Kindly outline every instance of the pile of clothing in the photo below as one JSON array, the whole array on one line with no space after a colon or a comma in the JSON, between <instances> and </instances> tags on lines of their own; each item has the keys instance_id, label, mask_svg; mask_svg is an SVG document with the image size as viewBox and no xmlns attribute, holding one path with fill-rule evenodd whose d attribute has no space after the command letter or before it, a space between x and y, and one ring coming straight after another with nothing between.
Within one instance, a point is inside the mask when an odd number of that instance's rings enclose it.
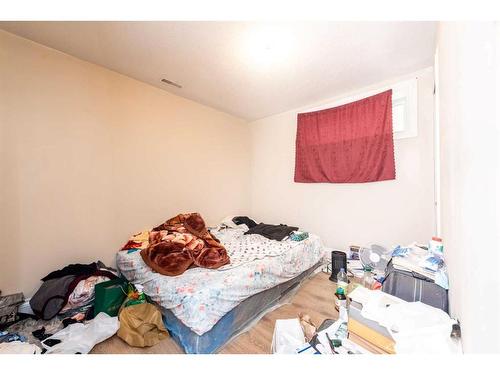
<instances>
[{"instance_id":1,"label":"pile of clothing","mask_svg":"<svg viewBox=\"0 0 500 375\"><path fill-rule=\"evenodd\" d=\"M246 225L248 229L245 233L245 235L255 234L260 235L268 239L278 241L282 241L289 238L294 241L301 241L309 237L307 232L299 232L298 227L281 224L277 225L273 224L257 223L252 219L247 216L237 216L232 218L228 217L223 220L221 225L226 227L233 228L236 226Z\"/></svg>"},{"instance_id":2,"label":"pile of clothing","mask_svg":"<svg viewBox=\"0 0 500 375\"><path fill-rule=\"evenodd\" d=\"M182 274L190 268L198 267L212 269L217 269L229 264L231 261L225 248L206 225L204 220L199 213L189 213L187 214L180 214L151 229L137 233L131 237L121 250L130 253L139 251L144 262L154 271L167 276L177 276ZM272 240L281 241L289 238L293 241L301 241L309 237L307 232L299 232L297 227L281 224L277 225L258 223L246 216L238 216L234 217L226 217L216 229L242 227L246 228L245 235L256 234Z\"/></svg>"},{"instance_id":3,"label":"pile of clothing","mask_svg":"<svg viewBox=\"0 0 500 375\"><path fill-rule=\"evenodd\" d=\"M48 353L88 353L95 344L113 335L118 329L118 319L103 313L94 316L94 305L96 285L111 280L118 280L117 271L106 266L102 262L98 261L90 264L71 264L61 269L51 272L40 280L44 282L29 301L33 314L28 314L21 320L9 326L7 330L0 335L0 353L29 353L33 354Z\"/></svg>"},{"instance_id":4,"label":"pile of clothing","mask_svg":"<svg viewBox=\"0 0 500 375\"><path fill-rule=\"evenodd\" d=\"M11 342L15 341L26 342L26 337L15 332L11 333L10 333L6 331L0 331L0 343L4 343Z\"/></svg>"},{"instance_id":5,"label":"pile of clothing","mask_svg":"<svg viewBox=\"0 0 500 375\"><path fill-rule=\"evenodd\" d=\"M101 261L85 265L83 264L71 264L59 270L50 273L41 279L43 283L34 295L29 302L34 313L37 317L45 320L49 320L53 318L58 314L63 313L67 316L72 316L78 313L89 311L93 305L95 285L101 282L110 280L118 277L114 269L106 267Z\"/></svg>"},{"instance_id":6,"label":"pile of clothing","mask_svg":"<svg viewBox=\"0 0 500 375\"><path fill-rule=\"evenodd\" d=\"M118 318L110 316L104 313L100 313L94 318L85 323L84 320L70 322L63 320L62 327L60 317L53 318L50 322L30 319L19 322L9 328L11 331L15 329L20 329L24 331L31 329L35 326L41 327L20 337L20 339L0 344L0 353L17 354L50 354L54 353L63 354L86 354L98 343L110 337L115 334L119 327ZM41 326L41 324L46 324L46 326Z\"/></svg>"}]
</instances>

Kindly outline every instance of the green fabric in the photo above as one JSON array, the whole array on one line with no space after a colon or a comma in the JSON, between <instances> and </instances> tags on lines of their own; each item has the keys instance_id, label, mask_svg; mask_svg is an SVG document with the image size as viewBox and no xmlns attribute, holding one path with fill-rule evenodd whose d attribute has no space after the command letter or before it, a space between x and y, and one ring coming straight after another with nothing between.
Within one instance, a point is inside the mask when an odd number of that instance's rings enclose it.
<instances>
[{"instance_id":1,"label":"green fabric","mask_svg":"<svg viewBox=\"0 0 500 375\"><path fill-rule=\"evenodd\" d=\"M148 302L146 298L146 296L142 291L138 292L137 288L132 284L128 285L127 297L124 302L123 301L122 308L124 308L133 305L140 304ZM136 293L137 298L135 298L134 293Z\"/></svg>"},{"instance_id":2,"label":"green fabric","mask_svg":"<svg viewBox=\"0 0 500 375\"><path fill-rule=\"evenodd\" d=\"M307 239L309 236L308 232L301 232L295 231L290 235L290 239L293 241L301 241Z\"/></svg>"},{"instance_id":3,"label":"green fabric","mask_svg":"<svg viewBox=\"0 0 500 375\"><path fill-rule=\"evenodd\" d=\"M104 312L110 316L117 316L120 308L127 295L128 285L129 284L126 280L119 278L96 284L95 289L95 293L94 316L95 316L100 312Z\"/></svg>"}]
</instances>

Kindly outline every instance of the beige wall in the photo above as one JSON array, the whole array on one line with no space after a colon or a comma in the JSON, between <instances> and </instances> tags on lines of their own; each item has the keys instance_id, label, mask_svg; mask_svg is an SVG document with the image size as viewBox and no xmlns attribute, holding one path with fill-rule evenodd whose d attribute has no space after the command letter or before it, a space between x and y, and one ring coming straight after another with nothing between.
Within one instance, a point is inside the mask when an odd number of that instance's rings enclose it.
<instances>
[{"instance_id":1,"label":"beige wall","mask_svg":"<svg viewBox=\"0 0 500 375\"><path fill-rule=\"evenodd\" d=\"M500 352L500 337L499 310L500 292L498 270L500 262L500 229L499 214L500 164L499 157L500 137L498 125L499 81L499 59L500 27L492 22L476 23L440 23L438 31L438 66L439 120L441 152L441 225L445 248L445 254L450 277L450 299L451 315L460 319L464 352L482 353L489 352Z\"/></svg>"},{"instance_id":2,"label":"beige wall","mask_svg":"<svg viewBox=\"0 0 500 375\"><path fill-rule=\"evenodd\" d=\"M296 114L299 109L247 124L241 120L7 33L0 32L0 81L1 157L1 235L8 240L8 246L2 246L2 258L0 286L4 293L23 290L29 297L39 284L37 280L51 270L71 263L101 260L113 265L115 252L131 233L154 225L179 212L200 211L211 225L225 215L250 212L257 220L273 223L284 222L297 225L322 236L326 245L337 248L374 242L387 245L427 240L434 233L433 124L432 71L418 72L418 138L395 140L397 180L366 184L295 184L293 180ZM359 91L376 89L375 85Z\"/></svg>"},{"instance_id":3,"label":"beige wall","mask_svg":"<svg viewBox=\"0 0 500 375\"><path fill-rule=\"evenodd\" d=\"M250 143L248 129L244 121L21 38L0 30L0 194L0 228L2 240L0 259L0 289L5 293L22 291L29 297L39 285L38 280L50 271L71 263L100 260L113 265L115 252L132 233L159 223L180 212L199 211L211 225L228 214L249 212Z\"/></svg>"},{"instance_id":4,"label":"beige wall","mask_svg":"<svg viewBox=\"0 0 500 375\"><path fill-rule=\"evenodd\" d=\"M428 69L417 74L418 78L418 137L395 140L396 180L362 184L302 184L293 182L295 156L296 114L310 109L303 108L270 117L251 123L253 152L252 161L252 213L256 220L272 223L284 223L296 225L320 235L327 246L344 249L351 244L379 243L388 246L399 243L406 244L414 241L427 242L434 233L435 223L434 204L433 117L433 71ZM360 90L352 95L386 86L392 82L386 82ZM330 102L334 103L342 98L334 98Z\"/></svg>"}]
</instances>

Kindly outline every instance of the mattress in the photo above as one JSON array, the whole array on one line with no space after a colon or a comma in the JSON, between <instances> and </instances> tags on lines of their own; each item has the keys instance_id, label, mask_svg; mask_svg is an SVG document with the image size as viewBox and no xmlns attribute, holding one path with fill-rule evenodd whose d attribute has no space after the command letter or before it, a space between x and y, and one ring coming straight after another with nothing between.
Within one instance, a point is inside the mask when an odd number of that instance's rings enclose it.
<instances>
[{"instance_id":1,"label":"mattress","mask_svg":"<svg viewBox=\"0 0 500 375\"><path fill-rule=\"evenodd\" d=\"M288 240L280 241L269 240L257 234L243 236L244 229L236 228L234 229L224 229L212 232L226 248L232 259L237 259L231 267L215 270L196 268L190 269L181 275L173 277L162 275L154 272L143 262L139 251L120 251L117 255L117 266L123 276L133 283L143 285L145 293L162 308L168 310L185 326L200 336L211 330L218 321L243 301L252 296L286 282L300 275L324 259L324 248L318 236L312 235L300 242Z\"/></svg>"}]
</instances>

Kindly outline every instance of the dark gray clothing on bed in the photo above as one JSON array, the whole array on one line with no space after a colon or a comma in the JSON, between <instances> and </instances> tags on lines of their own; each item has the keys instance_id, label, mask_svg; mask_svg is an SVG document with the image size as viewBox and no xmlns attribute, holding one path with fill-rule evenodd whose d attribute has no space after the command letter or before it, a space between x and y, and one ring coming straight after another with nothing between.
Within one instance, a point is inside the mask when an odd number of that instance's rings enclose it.
<instances>
[{"instance_id":1,"label":"dark gray clothing on bed","mask_svg":"<svg viewBox=\"0 0 500 375\"><path fill-rule=\"evenodd\" d=\"M245 232L245 235L250 234L258 234L272 240L280 241L287 237L294 231L298 230L298 227L292 227L282 224L278 225L274 225L261 223L248 230L250 231Z\"/></svg>"},{"instance_id":2,"label":"dark gray clothing on bed","mask_svg":"<svg viewBox=\"0 0 500 375\"><path fill-rule=\"evenodd\" d=\"M246 216L237 216L232 219L233 222L237 225L245 224L246 225L251 229L257 225L257 223L248 217Z\"/></svg>"}]
</instances>

